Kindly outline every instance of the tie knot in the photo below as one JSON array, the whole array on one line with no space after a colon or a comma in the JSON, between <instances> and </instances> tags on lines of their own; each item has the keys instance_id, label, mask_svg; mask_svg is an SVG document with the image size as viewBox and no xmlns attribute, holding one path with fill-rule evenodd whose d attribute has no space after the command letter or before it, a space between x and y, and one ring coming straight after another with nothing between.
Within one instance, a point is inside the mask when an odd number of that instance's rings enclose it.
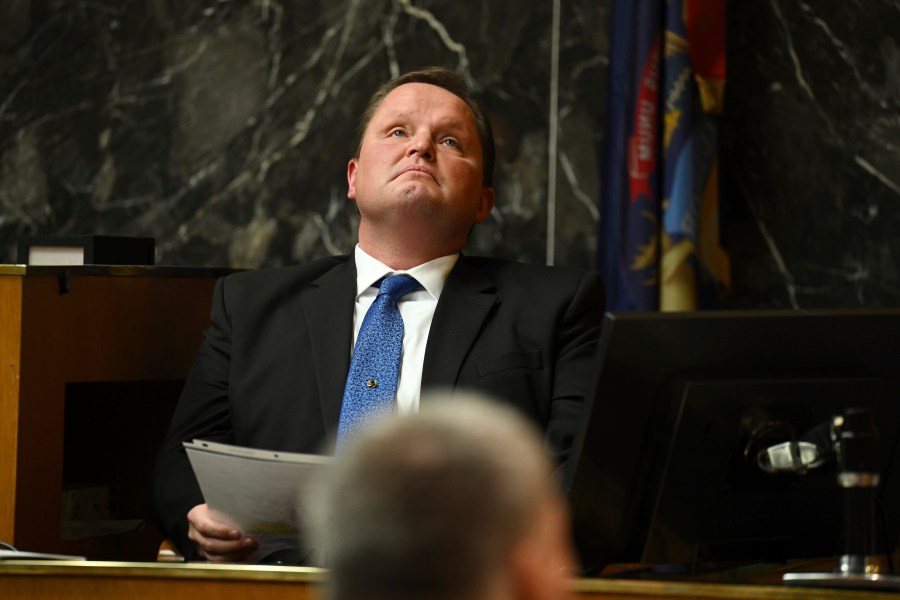
<instances>
[{"instance_id":1,"label":"tie knot","mask_svg":"<svg viewBox=\"0 0 900 600\"><path fill-rule=\"evenodd\" d=\"M391 296L395 302L407 294L419 288L420 284L416 279L408 275L395 275L386 277L381 282L379 294L387 294Z\"/></svg>"}]
</instances>

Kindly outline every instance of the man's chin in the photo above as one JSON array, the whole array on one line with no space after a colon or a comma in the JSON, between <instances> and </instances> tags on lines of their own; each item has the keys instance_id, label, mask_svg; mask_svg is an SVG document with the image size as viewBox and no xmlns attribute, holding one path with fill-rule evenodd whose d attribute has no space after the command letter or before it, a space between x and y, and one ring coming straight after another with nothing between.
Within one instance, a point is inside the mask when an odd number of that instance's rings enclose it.
<instances>
[{"instance_id":1,"label":"man's chin","mask_svg":"<svg viewBox=\"0 0 900 600\"><path fill-rule=\"evenodd\" d=\"M380 213L379 220L382 226L391 231L433 231L436 236L446 228L447 219L441 206L435 199L425 196L407 196L384 208Z\"/></svg>"},{"instance_id":2,"label":"man's chin","mask_svg":"<svg viewBox=\"0 0 900 600\"><path fill-rule=\"evenodd\" d=\"M398 189L397 198L409 201L418 201L429 202L434 200L439 192L439 188L432 178L427 177L419 177L402 182L402 184Z\"/></svg>"}]
</instances>

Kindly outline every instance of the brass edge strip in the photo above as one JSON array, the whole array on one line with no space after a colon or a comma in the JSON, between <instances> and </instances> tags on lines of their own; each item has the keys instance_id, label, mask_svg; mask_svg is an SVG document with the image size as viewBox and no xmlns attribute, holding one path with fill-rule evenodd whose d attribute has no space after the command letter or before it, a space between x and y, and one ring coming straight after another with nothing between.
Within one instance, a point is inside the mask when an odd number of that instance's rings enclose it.
<instances>
[{"instance_id":1,"label":"brass edge strip","mask_svg":"<svg viewBox=\"0 0 900 600\"><path fill-rule=\"evenodd\" d=\"M261 565L221 565L202 563L187 563L183 564L98 561L60 561L16 560L14 561L0 561L0 577L11 574L24 575L59 576L90 576L165 578L290 581L317 583L324 579L325 570L309 567L292 567Z\"/></svg>"}]
</instances>

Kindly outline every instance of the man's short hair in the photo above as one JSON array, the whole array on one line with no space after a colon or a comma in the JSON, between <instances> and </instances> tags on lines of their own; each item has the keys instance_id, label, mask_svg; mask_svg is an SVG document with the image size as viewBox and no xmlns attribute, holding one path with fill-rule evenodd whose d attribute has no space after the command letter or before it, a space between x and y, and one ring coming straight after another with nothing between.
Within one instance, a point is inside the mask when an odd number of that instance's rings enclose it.
<instances>
[{"instance_id":1,"label":"man's short hair","mask_svg":"<svg viewBox=\"0 0 900 600\"><path fill-rule=\"evenodd\" d=\"M433 85L445 89L465 102L473 116L483 153L483 187L493 186L493 172L495 160L495 147L492 129L485 110L473 96L463 78L453 70L442 67L428 67L401 75L382 85L371 97L361 117L357 131L356 155L359 156L366 130L373 116L387 95L396 88L409 83L421 83Z\"/></svg>"},{"instance_id":2,"label":"man's short hair","mask_svg":"<svg viewBox=\"0 0 900 600\"><path fill-rule=\"evenodd\" d=\"M350 441L308 499L313 538L323 549L330 576L330 600L448 600L466 597L484 588L492 577L503 570L517 543L525 538L542 504L559 491L538 430L516 410L493 401L457 395L452 399L425 396L420 413L392 417L364 431Z\"/></svg>"}]
</instances>

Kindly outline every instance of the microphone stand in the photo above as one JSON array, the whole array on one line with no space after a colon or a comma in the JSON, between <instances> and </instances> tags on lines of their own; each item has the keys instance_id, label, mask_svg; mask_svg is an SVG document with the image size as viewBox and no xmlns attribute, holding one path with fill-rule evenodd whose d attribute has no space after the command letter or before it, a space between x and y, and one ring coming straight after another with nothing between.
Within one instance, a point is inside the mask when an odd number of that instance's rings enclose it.
<instances>
[{"instance_id":1,"label":"microphone stand","mask_svg":"<svg viewBox=\"0 0 900 600\"><path fill-rule=\"evenodd\" d=\"M877 463L877 434L869 409L855 408L833 418L831 425L832 449L837 458L838 469L837 482L843 493L844 553L839 557L834 571L825 573L789 573L782 576L785 584L827 587L900 590L900 577L884 573L883 563L876 554L876 497L880 479Z\"/></svg>"}]
</instances>

